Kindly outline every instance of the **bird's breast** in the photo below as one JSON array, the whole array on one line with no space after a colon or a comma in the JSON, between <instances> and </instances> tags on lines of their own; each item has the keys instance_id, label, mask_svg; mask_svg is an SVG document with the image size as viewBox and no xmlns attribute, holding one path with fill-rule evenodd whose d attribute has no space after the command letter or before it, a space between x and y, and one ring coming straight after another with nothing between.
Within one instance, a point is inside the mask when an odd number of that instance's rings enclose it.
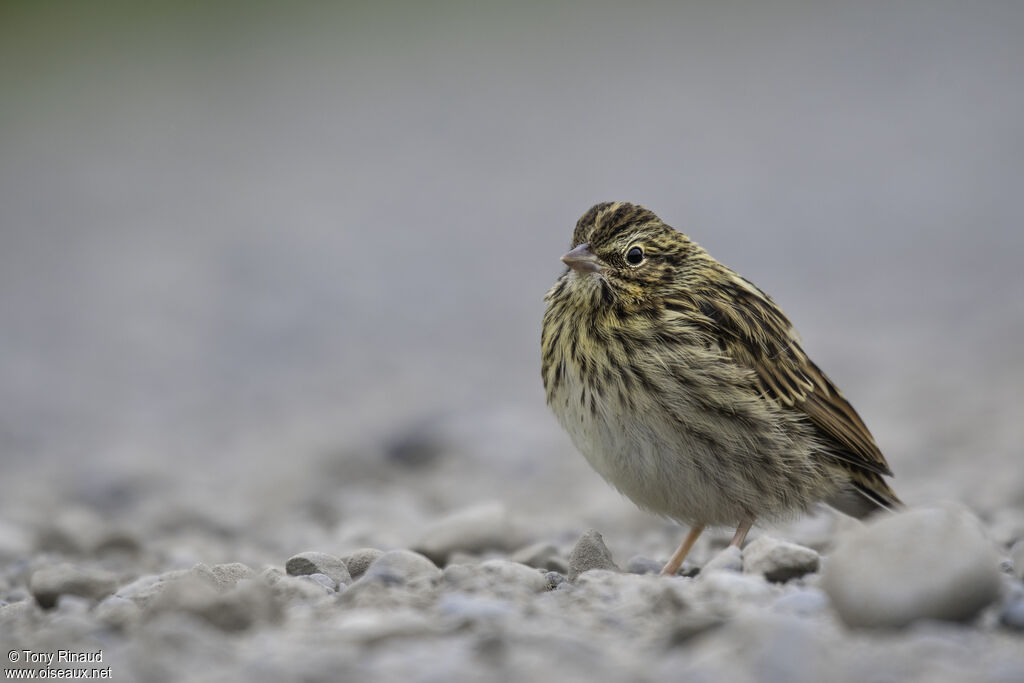
<instances>
[{"instance_id":1,"label":"bird's breast","mask_svg":"<svg viewBox=\"0 0 1024 683\"><path fill-rule=\"evenodd\" d=\"M591 354L584 363L570 357L559 357L562 375L549 396L550 406L575 446L598 473L640 507L682 521L704 520L713 523L734 523L735 511L718 511L717 496L710 494L713 478L709 473L713 466L703 465L717 457L707 446L678 427L678 422L628 370L616 369L614 361ZM673 399L678 403L686 399L677 394Z\"/></svg>"}]
</instances>

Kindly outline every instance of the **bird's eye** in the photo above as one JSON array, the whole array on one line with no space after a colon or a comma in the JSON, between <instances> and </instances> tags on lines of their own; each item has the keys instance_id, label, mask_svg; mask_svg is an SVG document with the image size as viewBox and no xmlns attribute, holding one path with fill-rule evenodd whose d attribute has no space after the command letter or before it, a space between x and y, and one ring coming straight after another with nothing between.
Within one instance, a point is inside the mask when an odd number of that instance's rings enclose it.
<instances>
[{"instance_id":1,"label":"bird's eye","mask_svg":"<svg viewBox=\"0 0 1024 683\"><path fill-rule=\"evenodd\" d=\"M627 252L626 257L627 262L632 265L637 265L643 261L644 255L643 251L639 246L634 246Z\"/></svg>"}]
</instances>

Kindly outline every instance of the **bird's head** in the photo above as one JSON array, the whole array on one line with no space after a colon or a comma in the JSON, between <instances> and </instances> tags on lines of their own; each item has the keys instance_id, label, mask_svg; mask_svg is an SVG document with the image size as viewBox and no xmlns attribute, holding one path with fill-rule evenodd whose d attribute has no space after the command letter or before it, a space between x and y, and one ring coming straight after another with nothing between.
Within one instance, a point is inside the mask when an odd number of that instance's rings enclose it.
<instances>
[{"instance_id":1,"label":"bird's head","mask_svg":"<svg viewBox=\"0 0 1024 683\"><path fill-rule=\"evenodd\" d=\"M607 283L615 296L635 300L649 299L676 282L679 269L685 266L686 259L696 246L689 238L665 224L656 214L641 206L620 202L608 202L594 205L578 220L573 236L572 249L560 258L576 275L575 279L583 286L602 286L601 282Z\"/></svg>"}]
</instances>

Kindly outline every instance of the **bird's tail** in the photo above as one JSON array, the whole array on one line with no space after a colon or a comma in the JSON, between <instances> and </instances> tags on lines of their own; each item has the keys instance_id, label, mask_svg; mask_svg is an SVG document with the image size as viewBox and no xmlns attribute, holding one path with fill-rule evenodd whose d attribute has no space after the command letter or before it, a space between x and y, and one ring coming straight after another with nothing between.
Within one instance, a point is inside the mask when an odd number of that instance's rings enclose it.
<instances>
[{"instance_id":1,"label":"bird's tail","mask_svg":"<svg viewBox=\"0 0 1024 683\"><path fill-rule=\"evenodd\" d=\"M873 472L857 472L850 477L849 485L836 495L826 501L830 505L844 513L857 518L863 518L882 511L897 511L906 507L881 476Z\"/></svg>"}]
</instances>

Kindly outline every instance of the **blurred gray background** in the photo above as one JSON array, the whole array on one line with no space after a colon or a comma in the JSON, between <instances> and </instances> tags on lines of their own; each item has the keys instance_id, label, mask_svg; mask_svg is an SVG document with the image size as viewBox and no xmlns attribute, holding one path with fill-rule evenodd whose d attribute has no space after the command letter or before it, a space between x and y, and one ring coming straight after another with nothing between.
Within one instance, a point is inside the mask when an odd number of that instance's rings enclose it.
<instances>
[{"instance_id":1,"label":"blurred gray background","mask_svg":"<svg viewBox=\"0 0 1024 683\"><path fill-rule=\"evenodd\" d=\"M6 515L76 505L130 517L149 505L207 507L242 530L264 515L325 520L325 526L371 514L366 540L403 542L402 521L493 496L571 525L620 519L633 509L590 472L545 409L538 368L542 296L558 275L576 217L598 200L642 202L770 293L795 321L809 352L856 404L898 473L894 485L908 501L961 498L990 516L1024 504L1021 340L1024 336L1024 5L1017 2L862 2L580 3L2 3L0 19L0 451Z\"/></svg>"}]
</instances>

